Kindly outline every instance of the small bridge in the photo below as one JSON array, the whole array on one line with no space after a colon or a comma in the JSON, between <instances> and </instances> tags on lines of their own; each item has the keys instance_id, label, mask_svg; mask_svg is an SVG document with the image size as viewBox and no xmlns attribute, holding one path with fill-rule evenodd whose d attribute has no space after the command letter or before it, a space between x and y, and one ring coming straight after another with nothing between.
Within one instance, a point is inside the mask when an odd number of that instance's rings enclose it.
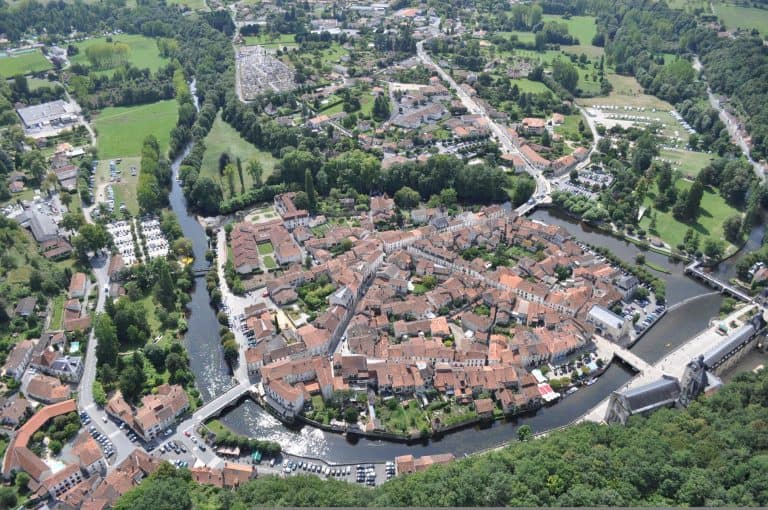
<instances>
[{"instance_id":1,"label":"small bridge","mask_svg":"<svg viewBox=\"0 0 768 510\"><path fill-rule=\"evenodd\" d=\"M252 390L252 385L248 382L242 382L206 404L194 412L193 417L197 422L202 423L211 418L218 415L224 410L233 405L241 398L247 394Z\"/></svg>"},{"instance_id":2,"label":"small bridge","mask_svg":"<svg viewBox=\"0 0 768 510\"><path fill-rule=\"evenodd\" d=\"M700 262L694 262L685 267L685 273L697 279L702 281L723 293L731 296L747 303L752 302L752 297L747 294L743 291L732 285L721 281L700 269Z\"/></svg>"},{"instance_id":3,"label":"small bridge","mask_svg":"<svg viewBox=\"0 0 768 510\"><path fill-rule=\"evenodd\" d=\"M201 268L193 268L192 271L195 277L201 277L206 276L213 266L207 266L209 267Z\"/></svg>"}]
</instances>

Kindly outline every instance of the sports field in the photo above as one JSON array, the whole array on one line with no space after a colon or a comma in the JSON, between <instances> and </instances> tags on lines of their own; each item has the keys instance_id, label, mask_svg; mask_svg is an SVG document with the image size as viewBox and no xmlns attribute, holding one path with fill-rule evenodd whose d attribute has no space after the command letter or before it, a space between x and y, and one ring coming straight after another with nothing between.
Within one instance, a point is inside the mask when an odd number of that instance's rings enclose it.
<instances>
[{"instance_id":1,"label":"sports field","mask_svg":"<svg viewBox=\"0 0 768 510\"><path fill-rule=\"evenodd\" d=\"M129 48L128 59L131 64L141 69L148 68L154 72L169 61L161 56L155 40L141 35L125 34L112 36L112 41L116 43L123 43L127 44ZM79 53L71 58L71 62L74 64L91 65L86 55L86 49L91 46L106 42L106 37L98 37L79 42L75 44L79 48Z\"/></svg>"},{"instance_id":2,"label":"sports field","mask_svg":"<svg viewBox=\"0 0 768 510\"><path fill-rule=\"evenodd\" d=\"M44 57L39 49L35 49L28 52L9 56L6 52L0 51L0 76L7 78L21 74L30 74L45 71L52 68L52 64Z\"/></svg>"},{"instance_id":3,"label":"sports field","mask_svg":"<svg viewBox=\"0 0 768 510\"><path fill-rule=\"evenodd\" d=\"M152 134L156 136L163 152L167 151L170 137L170 131L177 122L178 106L176 100L166 100L150 104L128 107L112 107L106 108L94 116L94 126L97 132L97 145L100 159L136 156L140 155L143 141L147 135Z\"/></svg>"}]
</instances>

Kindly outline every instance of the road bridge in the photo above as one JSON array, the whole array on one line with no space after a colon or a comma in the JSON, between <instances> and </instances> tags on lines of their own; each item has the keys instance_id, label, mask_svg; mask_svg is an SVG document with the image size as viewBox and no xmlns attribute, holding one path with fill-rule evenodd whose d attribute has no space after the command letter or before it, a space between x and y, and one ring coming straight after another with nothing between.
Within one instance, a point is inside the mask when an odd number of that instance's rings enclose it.
<instances>
[{"instance_id":1,"label":"road bridge","mask_svg":"<svg viewBox=\"0 0 768 510\"><path fill-rule=\"evenodd\" d=\"M687 364L702 355L713 352L717 348L730 342L730 335L744 324L754 310L762 313L761 309L755 304L751 304L734 312L722 320L716 320L706 329L651 365L629 351L603 339L596 339L597 349L624 360L630 365L637 364L636 369L640 368L638 375L616 391L622 391L648 384L661 378L663 374L670 375L681 380ZM584 415L579 421L590 421L600 423L604 421L609 403L610 395ZM728 334L723 334L723 326L728 324ZM732 351L725 356L733 356ZM743 345L750 344L746 341Z\"/></svg>"},{"instance_id":2,"label":"road bridge","mask_svg":"<svg viewBox=\"0 0 768 510\"><path fill-rule=\"evenodd\" d=\"M708 284L710 286L725 294L729 295L747 303L752 302L752 297L740 289L732 285L719 280L710 274L704 272L700 267L700 262L694 262L685 267L685 273Z\"/></svg>"}]
</instances>

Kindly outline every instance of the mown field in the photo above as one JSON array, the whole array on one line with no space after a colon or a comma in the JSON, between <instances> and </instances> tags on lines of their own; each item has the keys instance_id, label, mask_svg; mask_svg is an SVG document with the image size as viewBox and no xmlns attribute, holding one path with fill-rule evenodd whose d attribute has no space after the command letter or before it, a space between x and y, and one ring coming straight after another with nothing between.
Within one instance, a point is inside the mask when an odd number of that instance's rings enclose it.
<instances>
[{"instance_id":1,"label":"mown field","mask_svg":"<svg viewBox=\"0 0 768 510\"><path fill-rule=\"evenodd\" d=\"M242 160L243 176L246 190L253 186L253 180L246 170L248 163L253 160L257 160L261 163L263 170L262 179L265 180L272 172L277 161L270 153L261 151L248 141L242 138L238 132L222 119L219 115L216 119L212 128L205 140L206 150L203 159L200 174L209 176L219 181L227 197L229 193L227 179L219 176L218 169L218 163L221 153L227 152L233 164L238 156ZM241 192L240 188L239 177L235 176L236 191Z\"/></svg>"},{"instance_id":2,"label":"mown field","mask_svg":"<svg viewBox=\"0 0 768 510\"><path fill-rule=\"evenodd\" d=\"M768 10L759 8L739 6L725 3L715 3L714 6L718 18L722 20L728 30L739 28L748 29L756 29L765 37L768 33Z\"/></svg>"},{"instance_id":3,"label":"mown field","mask_svg":"<svg viewBox=\"0 0 768 510\"><path fill-rule=\"evenodd\" d=\"M725 219L740 212L728 205L715 189L705 188L704 194L700 206L701 213L696 223L691 225L679 222L673 216L671 211L664 212L654 209L656 216L656 232L663 240L674 248L683 241L686 231L690 228L699 233L702 247L706 238L711 238L723 241L728 248L725 252L729 253L736 248L724 238L722 224ZM678 190L689 189L692 182L682 179L678 179L675 184ZM650 217L645 215L639 225L646 230L650 230ZM648 193L643 204L648 207L653 205L654 193Z\"/></svg>"},{"instance_id":4,"label":"mown field","mask_svg":"<svg viewBox=\"0 0 768 510\"><path fill-rule=\"evenodd\" d=\"M140 155L143 141L147 135L152 134L156 136L163 152L167 151L170 137L170 131L177 122L178 106L176 100L166 100L150 104L128 107L112 107L106 108L94 116L93 124L97 132L97 145L100 159L136 156Z\"/></svg>"},{"instance_id":5,"label":"mown field","mask_svg":"<svg viewBox=\"0 0 768 510\"><path fill-rule=\"evenodd\" d=\"M154 39L140 35L129 34L113 35L111 41L127 44L129 48L128 59L131 64L141 69L148 68L154 72L169 61L160 56L160 52ZM71 63L76 64L89 65L90 63L86 55L87 48L106 41L106 37L98 37L75 43L75 46L80 50L79 53L71 58Z\"/></svg>"},{"instance_id":6,"label":"mown field","mask_svg":"<svg viewBox=\"0 0 768 510\"><path fill-rule=\"evenodd\" d=\"M13 56L10 56L0 51L0 76L7 78L21 74L29 74L36 73L52 69L52 64L44 57L39 49L30 52Z\"/></svg>"}]
</instances>

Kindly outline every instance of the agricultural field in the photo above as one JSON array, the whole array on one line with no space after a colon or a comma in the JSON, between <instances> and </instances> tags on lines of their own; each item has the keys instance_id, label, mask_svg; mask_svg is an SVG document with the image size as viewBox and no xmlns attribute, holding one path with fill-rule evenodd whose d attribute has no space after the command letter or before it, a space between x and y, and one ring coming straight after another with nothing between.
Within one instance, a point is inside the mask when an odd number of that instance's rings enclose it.
<instances>
[{"instance_id":1,"label":"agricultural field","mask_svg":"<svg viewBox=\"0 0 768 510\"><path fill-rule=\"evenodd\" d=\"M111 184L115 194L115 208L118 208L120 203L124 203L129 212L134 215L138 214L139 210L136 193L138 181L138 172L140 169L140 157L124 157L121 162L115 166L121 171L120 176L120 182L110 182L109 159L101 159L97 168L96 177L96 187L100 187L104 184ZM137 176L132 176L130 170L132 166L137 168ZM99 201L105 200L107 197L95 197Z\"/></svg>"},{"instance_id":2,"label":"agricultural field","mask_svg":"<svg viewBox=\"0 0 768 510\"><path fill-rule=\"evenodd\" d=\"M246 170L248 163L253 160L258 160L261 164L263 169L262 180L266 179L272 172L277 161L270 153L261 151L240 136L238 132L219 116L216 119L212 128L205 140L206 150L203 159L200 174L212 177L219 182L227 197L229 192L226 178L221 178L218 173L218 161L221 153L227 152L233 164L238 156L242 160L243 176L246 189L250 189L253 184L252 178ZM236 188L240 191L239 177L235 176Z\"/></svg>"},{"instance_id":3,"label":"agricultural field","mask_svg":"<svg viewBox=\"0 0 768 510\"><path fill-rule=\"evenodd\" d=\"M765 37L768 33L768 10L760 8L739 6L725 3L716 3L714 5L715 12L720 20L723 22L728 30L732 30L737 28L748 29L756 29Z\"/></svg>"},{"instance_id":4,"label":"agricultural field","mask_svg":"<svg viewBox=\"0 0 768 510\"><path fill-rule=\"evenodd\" d=\"M0 76L5 77L10 77L22 74L30 74L37 73L51 69L53 67L50 61L45 58L38 48L26 53L9 56L6 52L0 51Z\"/></svg>"},{"instance_id":5,"label":"agricultural field","mask_svg":"<svg viewBox=\"0 0 768 510\"><path fill-rule=\"evenodd\" d=\"M178 106L176 100L166 100L150 104L127 107L109 107L94 115L94 120L93 124L97 133L97 146L100 159L109 159L136 156L140 154L143 141L147 135L152 134L156 136L163 152L167 151L170 137L170 131L177 122Z\"/></svg>"},{"instance_id":6,"label":"agricultural field","mask_svg":"<svg viewBox=\"0 0 768 510\"><path fill-rule=\"evenodd\" d=\"M674 247L683 242L686 231L690 228L699 233L702 247L706 238L711 238L722 241L727 245L726 253L731 253L735 248L732 244L725 240L722 224L725 219L740 212L727 204L715 189L707 187L704 192L700 207L701 213L696 223L692 225L679 222L673 216L671 211L664 212L654 209L656 216L656 234L668 244ZM691 185L690 181L683 179L678 179L675 184L678 190L689 189ZM650 191L643 202L646 207L652 207L656 189ZM650 217L646 214L639 224L642 228L650 231Z\"/></svg>"},{"instance_id":7,"label":"agricultural field","mask_svg":"<svg viewBox=\"0 0 768 510\"><path fill-rule=\"evenodd\" d=\"M154 39L140 35L126 34L112 36L113 42L126 43L129 49L128 56L128 61L133 65L141 69L148 68L153 72L169 61L160 56L160 52ZM71 63L75 64L90 65L86 52L87 48L106 41L106 37L98 37L79 42L75 44L79 48L79 53L71 58Z\"/></svg>"}]
</instances>

